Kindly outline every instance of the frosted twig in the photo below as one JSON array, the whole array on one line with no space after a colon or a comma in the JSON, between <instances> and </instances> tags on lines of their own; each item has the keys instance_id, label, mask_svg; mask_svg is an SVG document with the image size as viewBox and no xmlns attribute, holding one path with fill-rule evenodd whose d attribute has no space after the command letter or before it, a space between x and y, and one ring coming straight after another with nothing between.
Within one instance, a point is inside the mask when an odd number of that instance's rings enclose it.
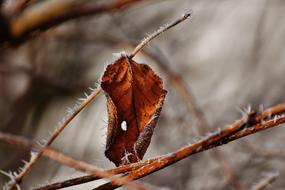
<instances>
[{"instance_id":1,"label":"frosted twig","mask_svg":"<svg viewBox=\"0 0 285 190\"><path fill-rule=\"evenodd\" d=\"M190 11L189 13L185 13L182 17L176 20L171 23L170 23L165 26L161 27L156 31L152 34L147 37L141 41L141 42L133 51L128 57L131 58L133 58L143 47L153 39L162 33L175 26L180 23L184 21L191 16L191 15Z\"/></svg>"},{"instance_id":2,"label":"frosted twig","mask_svg":"<svg viewBox=\"0 0 285 190\"><path fill-rule=\"evenodd\" d=\"M80 171L88 173L93 173L98 170L98 168L85 162L80 161L70 157L49 147L46 147L43 151L43 155L47 157L60 163ZM7 134L0 132L0 142L2 142L25 149L29 149L28 150L32 149L35 151L39 150L41 147L33 143L27 139L21 136L11 135L12 134ZM23 161L25 165L29 162L24 160ZM6 175L8 173L6 172L5 172Z\"/></svg>"}]
</instances>

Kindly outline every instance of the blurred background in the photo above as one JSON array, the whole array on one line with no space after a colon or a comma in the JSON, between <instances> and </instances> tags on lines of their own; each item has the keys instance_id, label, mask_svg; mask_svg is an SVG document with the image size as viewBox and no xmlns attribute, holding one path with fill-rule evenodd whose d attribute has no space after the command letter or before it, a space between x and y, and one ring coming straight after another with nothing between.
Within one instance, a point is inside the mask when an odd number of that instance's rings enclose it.
<instances>
[{"instance_id":1,"label":"blurred background","mask_svg":"<svg viewBox=\"0 0 285 190\"><path fill-rule=\"evenodd\" d=\"M84 97L84 92L89 92L88 87L94 87L107 65L116 59L112 54L123 51L130 53L135 45L144 37L163 25L179 17L185 12L191 10L193 14L189 20L177 26L154 40L134 59L138 62L148 64L164 79L164 85L168 92L161 116L145 158L166 154L195 141L208 132L213 132L226 126L241 116L240 110L250 105L257 110L261 110L284 101L285 82L284 78L285 66L285 1L281 0L163 0L146 0L135 3L122 9L84 17L65 22L23 42L15 46L0 48L0 127L1 133L20 135L36 142L48 137L48 131L52 131L57 124L65 115L67 109L73 106L78 98ZM285 127L278 127L236 141L218 148L192 156L140 180L151 185L155 189L179 189L208 190L249 189L271 172L279 172L279 177L268 189L280 190L285 188L285 153L284 149ZM80 113L51 146L75 158L105 169L115 167L104 156L107 123L106 100L103 94ZM84 175L80 172L43 157L23 182L23 189ZM23 165L22 160L29 160L29 151L19 146L10 145L0 141L0 169L6 171L16 171L18 167ZM97 181L65 189L91 189L104 181ZM18 0L5 0L3 7L7 9ZM0 187L10 179L4 175L0 175ZM94 3L111 3L115 1L88 1ZM44 2L34 0L29 6Z\"/></svg>"}]
</instances>

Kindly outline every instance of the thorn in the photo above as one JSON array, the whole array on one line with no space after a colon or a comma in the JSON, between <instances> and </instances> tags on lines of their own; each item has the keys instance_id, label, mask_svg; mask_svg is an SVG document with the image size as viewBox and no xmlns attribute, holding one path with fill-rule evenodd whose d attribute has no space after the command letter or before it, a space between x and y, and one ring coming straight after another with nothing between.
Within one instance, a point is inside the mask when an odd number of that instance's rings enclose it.
<instances>
[{"instance_id":1,"label":"thorn","mask_svg":"<svg viewBox=\"0 0 285 190\"><path fill-rule=\"evenodd\" d=\"M85 98L79 98L77 99L81 102L79 102L80 104L85 101Z\"/></svg>"}]
</instances>

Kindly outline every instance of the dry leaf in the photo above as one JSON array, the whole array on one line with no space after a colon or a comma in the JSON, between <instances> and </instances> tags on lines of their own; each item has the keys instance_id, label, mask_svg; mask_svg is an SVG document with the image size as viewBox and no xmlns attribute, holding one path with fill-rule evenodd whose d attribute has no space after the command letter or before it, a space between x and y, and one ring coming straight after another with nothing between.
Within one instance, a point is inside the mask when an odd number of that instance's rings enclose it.
<instances>
[{"instance_id":1,"label":"dry leaf","mask_svg":"<svg viewBox=\"0 0 285 190\"><path fill-rule=\"evenodd\" d=\"M107 143L105 153L106 157L116 164L116 166L139 161L142 159L149 145L155 127L167 92L163 88L162 80L154 72L148 65L143 64L139 64L125 55L122 55L115 63L108 66L102 78L101 85L107 96L108 120Z\"/></svg>"}]
</instances>

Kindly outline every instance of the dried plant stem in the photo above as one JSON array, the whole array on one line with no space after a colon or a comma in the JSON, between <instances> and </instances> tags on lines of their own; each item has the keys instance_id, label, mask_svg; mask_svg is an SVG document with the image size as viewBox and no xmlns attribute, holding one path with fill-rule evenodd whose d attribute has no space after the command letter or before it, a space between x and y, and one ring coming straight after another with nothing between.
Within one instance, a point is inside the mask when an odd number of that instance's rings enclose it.
<instances>
[{"instance_id":1,"label":"dried plant stem","mask_svg":"<svg viewBox=\"0 0 285 190\"><path fill-rule=\"evenodd\" d=\"M143 49L143 47L153 39L162 33L175 26L180 23L184 21L191 16L191 13L185 13L182 17L178 19L173 22L166 25L167 26L162 27L141 41L141 42L133 51L129 56L129 58L133 58L137 53Z\"/></svg>"},{"instance_id":2,"label":"dried plant stem","mask_svg":"<svg viewBox=\"0 0 285 190\"><path fill-rule=\"evenodd\" d=\"M225 144L237 139L257 132L263 130L274 127L281 124L285 123L285 104L276 106L278 107L283 106L282 115L273 115L271 114L266 116L262 113L255 116L251 116L243 118L237 121L225 129L204 139L203 139L196 143L185 147L177 151L157 159L157 160L139 169L129 173L124 177L135 180L148 175L154 172L164 168L177 162L191 155ZM115 185L110 182L99 187L95 190L110 189L114 189L120 186ZM274 106L269 110L273 112L276 111Z\"/></svg>"},{"instance_id":3,"label":"dried plant stem","mask_svg":"<svg viewBox=\"0 0 285 190\"><path fill-rule=\"evenodd\" d=\"M279 177L279 173L277 172L272 172L270 173L266 173L268 174L264 177L266 178L264 178L252 187L251 190L263 190L265 189Z\"/></svg>"},{"instance_id":4,"label":"dried plant stem","mask_svg":"<svg viewBox=\"0 0 285 190\"><path fill-rule=\"evenodd\" d=\"M96 173L98 170L98 168L92 165L82 161L76 160L68 156L49 147L46 147L43 151L43 155L62 164L86 173ZM0 141L9 144L30 150L32 149L36 151L40 149L39 145L34 144L30 141L27 139L23 137L9 134L1 133L0 131Z\"/></svg>"},{"instance_id":5,"label":"dried plant stem","mask_svg":"<svg viewBox=\"0 0 285 190\"><path fill-rule=\"evenodd\" d=\"M109 173L116 174L123 173L131 171L132 175L127 177L134 177L131 179L137 179L168 166L182 159L191 155L228 143L242 137L270 128L274 127L280 124L285 123L285 115L281 115L285 113L285 104L279 104L256 115L254 117L255 124L248 126L245 129L244 127L247 123L248 119L244 118L238 120L234 123L220 132L212 135L194 144L192 144L173 153L167 155L154 158L148 160L135 163L127 165L121 166L112 170L108 170ZM93 174L81 177L75 178L41 187L41 190L50 190L62 188L76 185L96 180L101 178ZM104 186L105 188L110 187L110 184ZM134 174L135 171L138 174ZM152 167L152 171L150 170ZM111 187L111 189L115 187Z\"/></svg>"},{"instance_id":6,"label":"dried plant stem","mask_svg":"<svg viewBox=\"0 0 285 190\"><path fill-rule=\"evenodd\" d=\"M50 145L68 125L81 111L99 95L101 91L101 87L99 86L94 90L93 90L91 94L84 99L82 103L73 110L73 112L68 115L59 125L54 131L50 137L43 145L41 149L37 152L32 154L30 161L22 168L20 172L13 180L8 183L8 187L10 190L14 190L16 188L17 184L21 183L21 182L24 177L31 169L36 163L44 153L44 149Z\"/></svg>"},{"instance_id":7,"label":"dried plant stem","mask_svg":"<svg viewBox=\"0 0 285 190\"><path fill-rule=\"evenodd\" d=\"M34 190L52 190L64 188L81 184L97 180L103 178L95 174L91 174L93 175L88 175L71 179L66 180L61 182L57 182L33 189ZM104 171L108 173L109 173L113 175L120 174L135 170L141 167L151 163L155 161L156 159L156 158L148 160L139 162L126 165L123 165L116 168L109 170Z\"/></svg>"}]
</instances>

